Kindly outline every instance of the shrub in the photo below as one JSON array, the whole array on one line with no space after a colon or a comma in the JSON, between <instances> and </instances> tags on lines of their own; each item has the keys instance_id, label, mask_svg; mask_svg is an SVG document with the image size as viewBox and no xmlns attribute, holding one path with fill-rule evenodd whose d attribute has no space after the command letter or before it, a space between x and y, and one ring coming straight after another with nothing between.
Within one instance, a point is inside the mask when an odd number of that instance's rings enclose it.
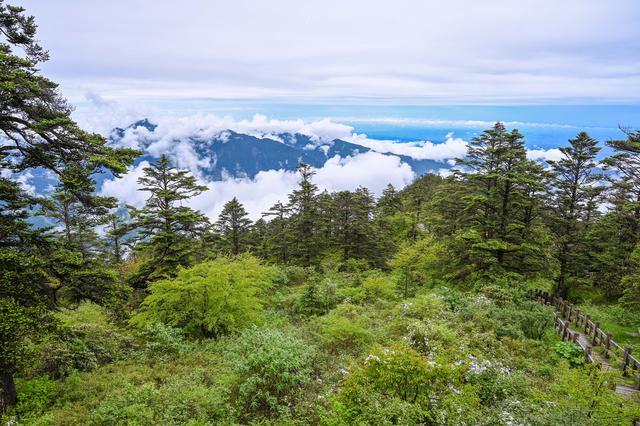
<instances>
[{"instance_id":1,"label":"shrub","mask_svg":"<svg viewBox=\"0 0 640 426\"><path fill-rule=\"evenodd\" d=\"M259 417L288 416L295 407L295 403L305 387L310 384L313 370L312 363L315 351L303 340L288 332L266 328L251 328L243 333L239 338L230 345L228 359L231 368L235 375L232 391L236 404L248 417L255 416Z\"/></svg>"},{"instance_id":2,"label":"shrub","mask_svg":"<svg viewBox=\"0 0 640 426\"><path fill-rule=\"evenodd\" d=\"M19 401L16 407L16 411L21 417L25 417L39 415L53 403L55 399L58 384L47 377L39 377L30 380L20 381L17 384L17 390L19 397Z\"/></svg>"},{"instance_id":3,"label":"shrub","mask_svg":"<svg viewBox=\"0 0 640 426\"><path fill-rule=\"evenodd\" d=\"M572 366L578 366L584 364L585 360L583 350L577 346L573 343L568 341L562 341L564 342L559 342L554 345L554 352L562 358L567 360Z\"/></svg>"},{"instance_id":4,"label":"shrub","mask_svg":"<svg viewBox=\"0 0 640 426\"><path fill-rule=\"evenodd\" d=\"M330 352L337 353L344 351L352 353L359 351L364 346L371 341L373 337L367 329L367 325L364 319L358 313L353 305L341 305L326 315L316 320L317 332L317 336L323 347L327 348Z\"/></svg>"},{"instance_id":5,"label":"shrub","mask_svg":"<svg viewBox=\"0 0 640 426\"><path fill-rule=\"evenodd\" d=\"M364 358L361 364L346 377L343 388L334 403L330 423L337 424L434 424L438 416L438 403L456 391L461 392L459 388L462 384L462 370L446 365L434 364L414 350L404 345L395 345L389 348L377 348ZM463 404L461 400L457 407L462 411Z\"/></svg>"},{"instance_id":6,"label":"shrub","mask_svg":"<svg viewBox=\"0 0 640 426\"><path fill-rule=\"evenodd\" d=\"M255 257L248 255L243 255L233 259L224 257L196 265L192 268L180 270L176 278L158 281L149 285L149 294L142 303L140 311L129 320L133 325L141 327L158 322L183 329L187 334L198 337L216 337L239 330L261 321L263 309L262 298L266 290L271 287L276 268L265 266Z\"/></svg>"},{"instance_id":7,"label":"shrub","mask_svg":"<svg viewBox=\"0 0 640 426\"><path fill-rule=\"evenodd\" d=\"M38 349L37 372L47 374L54 378L64 377L75 371L90 371L102 365L126 358L136 349L133 337L126 334L120 329L109 322L107 313L105 309L92 303L84 302L76 310L63 310L57 314L62 326L46 341Z\"/></svg>"},{"instance_id":8,"label":"shrub","mask_svg":"<svg viewBox=\"0 0 640 426\"><path fill-rule=\"evenodd\" d=\"M155 359L164 361L174 359L193 348L192 344L186 340L182 330L171 327L161 323L154 323L146 326L140 334L145 341L142 350L143 355L149 359Z\"/></svg>"}]
</instances>

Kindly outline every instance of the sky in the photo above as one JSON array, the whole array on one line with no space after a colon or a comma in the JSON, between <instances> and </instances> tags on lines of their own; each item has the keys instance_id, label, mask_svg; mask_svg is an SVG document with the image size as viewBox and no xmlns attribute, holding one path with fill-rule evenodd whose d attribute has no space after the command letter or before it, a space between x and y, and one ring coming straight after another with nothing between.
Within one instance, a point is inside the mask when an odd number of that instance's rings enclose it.
<instances>
[{"instance_id":1,"label":"sky","mask_svg":"<svg viewBox=\"0 0 640 426\"><path fill-rule=\"evenodd\" d=\"M530 159L558 159L559 147L583 129L602 142L624 136L619 127L640 128L640 2L636 0L391 0L294 0L246 1L184 0L180 2L140 0L7 0L10 4L23 6L36 17L39 37L52 59L40 65L42 73L60 84L61 93L75 106L74 116L83 127L107 135L115 127L124 127L146 116L160 125L149 146L159 152L171 152L175 161L198 175L202 162L185 141L190 137L211 136L228 129L264 136L279 131L301 132L325 140L338 137L379 151L362 156L329 159L315 176L322 190L354 189L362 183L378 195L388 182L402 188L416 176L408 165L380 154L386 152L442 161L444 167L465 151L468 141L499 120L525 133ZM296 174L272 169L255 177L202 182L211 189L191 203L214 219L228 199L237 196L254 219L296 187ZM136 190L144 164L137 164L124 179L106 181L99 191L135 205L143 203L146 195ZM128 141L135 147L140 135L132 134ZM27 176L20 176L25 185L33 185Z\"/></svg>"},{"instance_id":2,"label":"sky","mask_svg":"<svg viewBox=\"0 0 640 426\"><path fill-rule=\"evenodd\" d=\"M83 100L88 92L113 100L132 101L195 99L239 100L317 103L379 103L435 105L464 104L637 104L640 97L640 2L633 0L450 0L446 1L404 0L326 0L214 1L210 0L156 1L128 0L11 0L36 16L41 38L53 57L41 69L61 85L64 93L73 101Z\"/></svg>"}]
</instances>

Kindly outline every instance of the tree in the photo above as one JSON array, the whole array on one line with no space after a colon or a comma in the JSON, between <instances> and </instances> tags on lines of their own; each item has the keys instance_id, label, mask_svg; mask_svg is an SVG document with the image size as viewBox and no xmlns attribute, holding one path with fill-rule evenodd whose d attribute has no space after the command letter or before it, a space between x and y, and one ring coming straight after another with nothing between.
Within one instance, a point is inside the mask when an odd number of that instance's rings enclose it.
<instances>
[{"instance_id":1,"label":"tree","mask_svg":"<svg viewBox=\"0 0 640 426\"><path fill-rule=\"evenodd\" d=\"M289 208L279 201L267 211L261 215L266 218L271 217L268 223L268 229L265 236L267 249L271 256L282 263L286 263L289 259L290 255L291 235L289 231Z\"/></svg>"},{"instance_id":2,"label":"tree","mask_svg":"<svg viewBox=\"0 0 640 426\"><path fill-rule=\"evenodd\" d=\"M37 168L43 168L57 175L63 188L84 205L91 206L100 203L93 192L95 183L91 175L107 171L117 175L124 172L138 152L128 149L115 149L108 147L104 137L82 131L70 116L71 108L60 95L55 83L40 75L37 65L48 59L48 54L36 41L36 27L34 18L26 15L23 8L6 5L0 0L0 110L0 169L18 173ZM17 182L3 174L0 179L0 203L3 207L0 216L0 269L3 273L0 279L0 306L2 311L0 357L0 412L16 404L17 398L13 377L17 369L26 337L34 339L48 329L51 322L48 312L51 306L49 286L51 281L46 263L42 261L51 250L51 241L42 230L34 229L27 220L40 200L27 194ZM23 52L22 57L15 49Z\"/></svg>"},{"instance_id":3,"label":"tree","mask_svg":"<svg viewBox=\"0 0 640 426\"><path fill-rule=\"evenodd\" d=\"M246 211L240 202L235 197L225 204L216 224L216 231L220 234L222 246L225 251L233 255L236 255L246 250L248 233L251 227L251 222Z\"/></svg>"},{"instance_id":4,"label":"tree","mask_svg":"<svg viewBox=\"0 0 640 426\"><path fill-rule=\"evenodd\" d=\"M144 176L138 179L140 190L149 192L150 196L141 210L130 206L131 216L138 231L139 242L136 247L137 252L146 254L149 258L141 267L139 272L132 278L134 286L143 287L150 281L165 277L175 276L179 267L189 266L198 247L197 238L202 236L209 227L208 219L201 213L181 204L182 201L187 200L205 191L208 187L197 184L196 178L183 170L178 170L172 166L167 156L163 155L155 162L144 168Z\"/></svg>"},{"instance_id":5,"label":"tree","mask_svg":"<svg viewBox=\"0 0 640 426\"><path fill-rule=\"evenodd\" d=\"M567 278L580 276L586 262L580 260L581 248L584 244L584 233L591 218L591 207L590 203L594 194L594 186L600 177L595 171L596 165L595 158L600 149L596 140L592 138L585 132L581 132L573 139L569 140L569 146L559 148L563 158L557 161L549 161L553 172L550 206L553 212L553 222L552 226L557 239L557 255L559 263L559 273L557 281L557 291L561 297L566 298L568 291Z\"/></svg>"},{"instance_id":6,"label":"tree","mask_svg":"<svg viewBox=\"0 0 640 426\"><path fill-rule=\"evenodd\" d=\"M394 214L399 211L402 206L402 201L400 196L398 192L392 184L388 184L383 191L381 196L377 202L377 211L379 215L386 216L390 216Z\"/></svg>"},{"instance_id":7,"label":"tree","mask_svg":"<svg viewBox=\"0 0 640 426\"><path fill-rule=\"evenodd\" d=\"M137 326L144 326L159 322L182 329L188 334L198 337L217 337L240 330L261 320L262 311L262 298L270 287L275 276L275 269L264 265L255 257L244 254L234 258L220 257L212 261L201 263L187 269L181 269L175 278L170 278L154 282L149 285L149 294L142 303L140 311L132 317L131 323Z\"/></svg>"},{"instance_id":8,"label":"tree","mask_svg":"<svg viewBox=\"0 0 640 426\"><path fill-rule=\"evenodd\" d=\"M461 184L457 187L463 190L461 201L463 210L459 222L459 234L456 238L461 270L471 266L481 272L492 270L522 273L539 273L549 268L548 235L540 219L542 193L546 188L546 174L540 165L527 159L523 136L515 129L510 132L499 122L493 127L471 141L466 158L456 161L461 168L455 171L454 178Z\"/></svg>"},{"instance_id":9,"label":"tree","mask_svg":"<svg viewBox=\"0 0 640 426\"><path fill-rule=\"evenodd\" d=\"M302 266L309 266L313 264L320 252L319 242L317 237L318 231L318 223L317 186L310 181L314 173L310 165L301 163L298 168L301 178L299 187L290 194L288 208L291 212L291 226L290 230L291 234L291 241L293 242L295 249L293 253Z\"/></svg>"},{"instance_id":10,"label":"tree","mask_svg":"<svg viewBox=\"0 0 640 426\"><path fill-rule=\"evenodd\" d=\"M342 191L334 194L332 200L332 207L329 215L332 219L332 231L333 245L341 251L343 259L357 258L370 260L373 262L377 254L376 233L372 220L375 203L373 197L366 188L360 187L354 192Z\"/></svg>"},{"instance_id":11,"label":"tree","mask_svg":"<svg viewBox=\"0 0 640 426\"><path fill-rule=\"evenodd\" d=\"M636 269L632 260L632 253L640 241L640 131L633 131L627 130L627 140L620 140L608 141L607 145L614 149L615 153L603 161L604 167L609 173L608 201L611 206L610 210L603 218L606 225L600 243L605 249L595 255L604 261L599 263L597 280L609 295L615 297L621 296L624 290L621 283L624 276L636 274Z\"/></svg>"}]
</instances>

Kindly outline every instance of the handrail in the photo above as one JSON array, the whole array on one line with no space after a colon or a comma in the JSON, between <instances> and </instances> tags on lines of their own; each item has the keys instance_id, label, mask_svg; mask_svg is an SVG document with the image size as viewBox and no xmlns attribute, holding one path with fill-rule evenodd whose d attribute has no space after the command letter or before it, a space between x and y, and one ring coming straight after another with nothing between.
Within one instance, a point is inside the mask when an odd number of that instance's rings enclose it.
<instances>
[{"instance_id":1,"label":"handrail","mask_svg":"<svg viewBox=\"0 0 640 426\"><path fill-rule=\"evenodd\" d=\"M640 361L632 355L632 347L623 347L612 339L612 334L606 332L600 328L600 322L587 315L582 314L579 309L560 297L551 295L546 292L536 290L533 297L542 304L553 306L555 313L555 327L563 340L574 341L584 352L586 361L592 363L596 361L592 354L592 349L602 347L602 354L606 359L621 358L617 367L622 370L624 376L634 375L636 380L635 388L640 390ZM578 339L578 333L573 333L569 327L569 323L573 323L578 327L582 327L588 339L587 344L583 345Z\"/></svg>"}]
</instances>

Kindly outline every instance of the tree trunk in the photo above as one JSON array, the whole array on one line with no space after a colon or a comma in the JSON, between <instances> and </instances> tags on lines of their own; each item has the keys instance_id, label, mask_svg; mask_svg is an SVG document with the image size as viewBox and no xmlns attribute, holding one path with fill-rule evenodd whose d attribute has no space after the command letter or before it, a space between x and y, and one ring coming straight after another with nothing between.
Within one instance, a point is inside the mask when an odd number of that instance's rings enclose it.
<instances>
[{"instance_id":1,"label":"tree trunk","mask_svg":"<svg viewBox=\"0 0 640 426\"><path fill-rule=\"evenodd\" d=\"M17 395L14 379L12 374L8 372L2 371L0 374L0 413L5 412L16 405L18 400Z\"/></svg>"}]
</instances>

